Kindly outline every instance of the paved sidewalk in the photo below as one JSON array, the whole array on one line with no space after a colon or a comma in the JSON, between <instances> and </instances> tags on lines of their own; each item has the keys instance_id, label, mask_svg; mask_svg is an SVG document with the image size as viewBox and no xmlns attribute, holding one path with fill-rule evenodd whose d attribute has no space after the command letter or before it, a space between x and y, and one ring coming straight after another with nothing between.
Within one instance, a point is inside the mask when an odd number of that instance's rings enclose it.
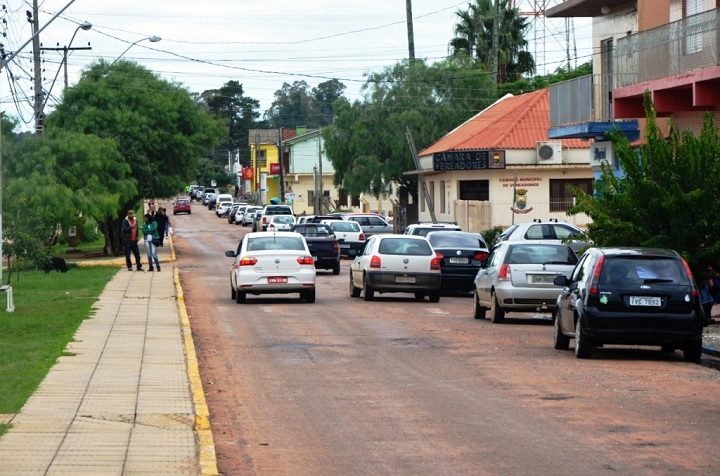
<instances>
[{"instance_id":1,"label":"paved sidewalk","mask_svg":"<svg viewBox=\"0 0 720 476\"><path fill-rule=\"evenodd\" d=\"M119 270L106 287L95 306L95 315L83 322L66 349L68 355L61 357L23 408L10 422L12 427L0 440L0 474L25 475L85 474L102 475L217 474L214 447L193 344L181 289L172 262L174 256L171 242L158 249L163 272L127 272L123 259L113 261Z\"/></svg>"}]
</instances>

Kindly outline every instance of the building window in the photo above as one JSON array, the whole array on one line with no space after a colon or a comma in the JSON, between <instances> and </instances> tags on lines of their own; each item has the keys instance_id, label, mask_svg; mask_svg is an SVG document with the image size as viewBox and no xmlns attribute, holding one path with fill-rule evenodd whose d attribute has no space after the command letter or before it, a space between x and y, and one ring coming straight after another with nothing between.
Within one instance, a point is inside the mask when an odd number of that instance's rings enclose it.
<instances>
[{"instance_id":1,"label":"building window","mask_svg":"<svg viewBox=\"0 0 720 476\"><path fill-rule=\"evenodd\" d=\"M489 180L475 180L469 181L459 181L458 186L459 200L466 200L489 201Z\"/></svg>"},{"instance_id":2,"label":"building window","mask_svg":"<svg viewBox=\"0 0 720 476\"><path fill-rule=\"evenodd\" d=\"M267 166L267 159L266 150L261 149L256 151L256 166L262 168L266 168Z\"/></svg>"},{"instance_id":3,"label":"building window","mask_svg":"<svg viewBox=\"0 0 720 476\"><path fill-rule=\"evenodd\" d=\"M338 208L347 207L348 203L348 197L347 193L344 188L340 188L338 191Z\"/></svg>"},{"instance_id":4,"label":"building window","mask_svg":"<svg viewBox=\"0 0 720 476\"><path fill-rule=\"evenodd\" d=\"M443 179L440 182L440 204L439 208L441 213L446 213L446 183Z\"/></svg>"},{"instance_id":5,"label":"building window","mask_svg":"<svg viewBox=\"0 0 720 476\"><path fill-rule=\"evenodd\" d=\"M352 207L360 207L360 198L358 197L352 197L351 201L352 205Z\"/></svg>"},{"instance_id":6,"label":"building window","mask_svg":"<svg viewBox=\"0 0 720 476\"><path fill-rule=\"evenodd\" d=\"M568 210L575 202L574 196L568 188L570 186L577 188L588 194L593 194L593 183L592 179L550 179L550 212L563 212Z\"/></svg>"},{"instance_id":7,"label":"building window","mask_svg":"<svg viewBox=\"0 0 720 476\"><path fill-rule=\"evenodd\" d=\"M703 47L701 27L701 22L702 18L696 15L702 13L702 6L703 0L686 0L685 8L686 26L686 39L685 50L686 54L691 54L701 52Z\"/></svg>"},{"instance_id":8,"label":"building window","mask_svg":"<svg viewBox=\"0 0 720 476\"><path fill-rule=\"evenodd\" d=\"M311 205L315 204L314 203L315 191L313 190L308 190L307 193L307 203Z\"/></svg>"},{"instance_id":9,"label":"building window","mask_svg":"<svg viewBox=\"0 0 720 476\"><path fill-rule=\"evenodd\" d=\"M436 210L435 205L435 183L434 181L430 181L428 186L429 192L429 197L428 197L431 209L433 210L433 212Z\"/></svg>"}]
</instances>

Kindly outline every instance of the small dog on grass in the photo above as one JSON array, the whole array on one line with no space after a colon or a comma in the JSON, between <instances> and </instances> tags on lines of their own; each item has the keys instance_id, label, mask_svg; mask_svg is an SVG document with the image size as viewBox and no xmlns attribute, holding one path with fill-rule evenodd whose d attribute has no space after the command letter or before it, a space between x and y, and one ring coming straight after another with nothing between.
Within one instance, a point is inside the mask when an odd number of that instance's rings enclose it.
<instances>
[{"instance_id":1,"label":"small dog on grass","mask_svg":"<svg viewBox=\"0 0 720 476\"><path fill-rule=\"evenodd\" d=\"M50 273L53 269L57 272L67 273L68 269L67 264L64 258L58 257L52 257L45 263L44 270L46 274Z\"/></svg>"}]
</instances>

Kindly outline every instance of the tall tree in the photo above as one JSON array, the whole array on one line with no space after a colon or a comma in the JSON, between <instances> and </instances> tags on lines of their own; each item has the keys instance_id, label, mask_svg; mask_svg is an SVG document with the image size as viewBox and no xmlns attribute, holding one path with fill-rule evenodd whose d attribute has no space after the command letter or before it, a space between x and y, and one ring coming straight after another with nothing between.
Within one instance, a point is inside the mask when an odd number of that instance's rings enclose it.
<instances>
[{"instance_id":1,"label":"tall tree","mask_svg":"<svg viewBox=\"0 0 720 476\"><path fill-rule=\"evenodd\" d=\"M334 79L320 83L317 87L311 88L306 81L297 81L292 84L284 83L281 89L275 92L275 99L270 108L265 114L265 118L269 123L271 127L280 127L295 128L299 126L305 126L315 128L325 126L332 123L333 113L333 103L341 98L345 87L340 81Z\"/></svg>"},{"instance_id":2,"label":"tall tree","mask_svg":"<svg viewBox=\"0 0 720 476\"><path fill-rule=\"evenodd\" d=\"M106 252L117 255L121 252L120 226L126 211L134 207L140 199L151 197L169 197L181 191L193 179L199 158L203 157L222 139L223 131L217 121L201 110L188 91L179 84L161 79L154 73L135 63L122 60L112 64L100 60L84 71L79 82L65 92L62 102L47 119L48 128L54 127L115 140L119 151L129 166L137 188L136 195L127 198L113 213L107 215L103 223L103 231L106 237Z\"/></svg>"},{"instance_id":3,"label":"tall tree","mask_svg":"<svg viewBox=\"0 0 720 476\"><path fill-rule=\"evenodd\" d=\"M459 124L491 103L494 98L495 90L483 68L466 58L451 58L430 66L417 58L413 64L402 62L369 76L364 87L365 100L352 103L346 100L336 101L335 120L333 125L323 129L324 148L335 169L334 184L341 186L353 197L365 193L380 196L396 185L417 199L417 180L412 176L405 175L406 171L415 169L405 133L407 127L411 129L418 151L430 145Z\"/></svg>"},{"instance_id":4,"label":"tall tree","mask_svg":"<svg viewBox=\"0 0 720 476\"><path fill-rule=\"evenodd\" d=\"M250 165L249 129L264 127L260 120L259 104L258 100L245 96L243 85L237 81L232 80L226 83L219 89L207 90L199 95L198 100L207 110L213 116L221 119L227 126L227 137L220 145L220 157L228 151L239 151L241 164Z\"/></svg>"},{"instance_id":5,"label":"tall tree","mask_svg":"<svg viewBox=\"0 0 720 476\"><path fill-rule=\"evenodd\" d=\"M528 43L523 36L529 26L528 20L521 16L517 8L509 8L507 0L494 0L499 2L500 16L498 43L498 83L504 83L518 80L524 75L535 73L535 63L531 53L527 52ZM468 55L481 62L489 71L492 62L493 30L495 11L495 6L493 0L476 0L468 6L468 10L457 10L458 23L454 27L455 36L449 44L452 55Z\"/></svg>"},{"instance_id":6,"label":"tall tree","mask_svg":"<svg viewBox=\"0 0 720 476\"><path fill-rule=\"evenodd\" d=\"M596 181L594 195L588 195L576 189L577 203L568 213L585 213L593 220L588 226L589 237L599 246L648 246L674 249L686 259L697 276L710 264L720 263L720 232L717 225L717 218L720 214L720 143L720 135L711 114L706 114L701 134L696 137L689 131L681 132L673 124L668 140L657 125L655 111L650 96L645 93L645 106L647 119L645 143L636 150L621 133L613 137L614 152L625 176L618 177L610 167L603 167L601 180Z\"/></svg>"}]
</instances>

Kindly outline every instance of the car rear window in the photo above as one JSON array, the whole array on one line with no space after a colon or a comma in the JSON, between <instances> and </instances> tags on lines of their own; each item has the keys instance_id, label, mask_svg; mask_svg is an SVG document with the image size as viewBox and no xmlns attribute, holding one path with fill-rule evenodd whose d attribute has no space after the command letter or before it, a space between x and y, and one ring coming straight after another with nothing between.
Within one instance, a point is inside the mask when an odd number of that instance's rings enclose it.
<instances>
[{"instance_id":1,"label":"car rear window","mask_svg":"<svg viewBox=\"0 0 720 476\"><path fill-rule=\"evenodd\" d=\"M476 237L469 235L460 235L448 233L435 233L428 238L432 246L438 248L445 248L449 247L456 248L486 248L487 246L480 237Z\"/></svg>"},{"instance_id":2,"label":"car rear window","mask_svg":"<svg viewBox=\"0 0 720 476\"><path fill-rule=\"evenodd\" d=\"M691 283L680 259L658 258L649 259L645 258L616 257L606 259L601 270L600 283L605 284L657 283L674 283L687 285Z\"/></svg>"},{"instance_id":3,"label":"car rear window","mask_svg":"<svg viewBox=\"0 0 720 476\"><path fill-rule=\"evenodd\" d=\"M360 226L356 222L342 221L334 221L329 223L329 225L333 230L343 232L360 232Z\"/></svg>"},{"instance_id":4,"label":"car rear window","mask_svg":"<svg viewBox=\"0 0 720 476\"><path fill-rule=\"evenodd\" d=\"M268 215L288 215L292 214L292 210L289 207L285 206L267 206L265 209L265 214Z\"/></svg>"},{"instance_id":5,"label":"car rear window","mask_svg":"<svg viewBox=\"0 0 720 476\"><path fill-rule=\"evenodd\" d=\"M418 255L423 256L434 254L428 242L424 240L415 240L404 238L386 238L381 241L378 248L378 251L383 254L394 255Z\"/></svg>"},{"instance_id":6,"label":"car rear window","mask_svg":"<svg viewBox=\"0 0 720 476\"><path fill-rule=\"evenodd\" d=\"M292 231L299 233L305 236L311 237L316 236L328 236L334 234L329 226L321 224L304 224L298 225L292 228Z\"/></svg>"},{"instance_id":7,"label":"car rear window","mask_svg":"<svg viewBox=\"0 0 720 476\"><path fill-rule=\"evenodd\" d=\"M271 236L266 237L258 237L250 238L247 245L247 251L270 250L304 250L305 248L302 238L294 236L277 237Z\"/></svg>"},{"instance_id":8,"label":"car rear window","mask_svg":"<svg viewBox=\"0 0 720 476\"><path fill-rule=\"evenodd\" d=\"M577 262L577 257L570 247L563 245L518 244L514 246L510 247L505 261L511 264L562 264L575 265Z\"/></svg>"}]
</instances>

